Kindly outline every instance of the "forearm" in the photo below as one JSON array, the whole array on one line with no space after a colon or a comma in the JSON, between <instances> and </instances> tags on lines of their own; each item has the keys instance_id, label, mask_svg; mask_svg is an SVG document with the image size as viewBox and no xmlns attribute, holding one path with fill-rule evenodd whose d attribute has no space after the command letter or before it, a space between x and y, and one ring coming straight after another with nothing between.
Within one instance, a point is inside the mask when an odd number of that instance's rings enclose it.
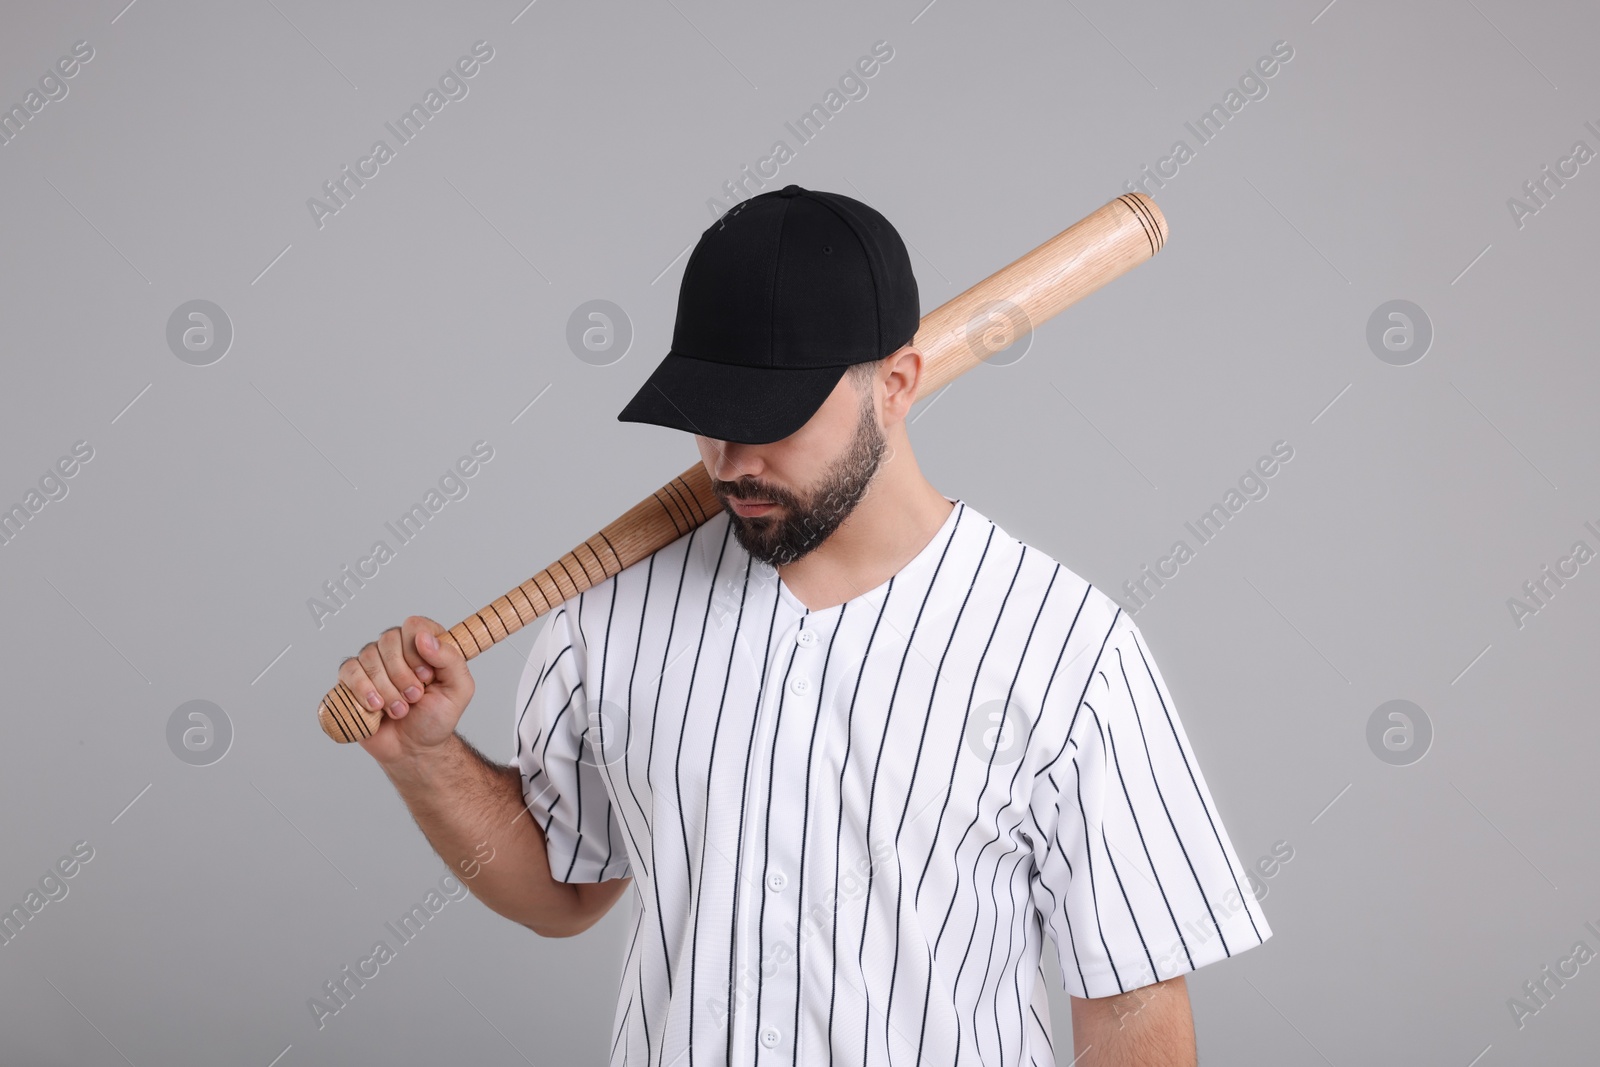
<instances>
[{"instance_id":1,"label":"forearm","mask_svg":"<svg viewBox=\"0 0 1600 1067\"><path fill-rule=\"evenodd\" d=\"M1183 975L1114 996L1090 999L1071 997L1071 1013L1075 1063L1080 1067L1195 1067L1197 1058L1191 1008Z\"/></svg>"},{"instance_id":2,"label":"forearm","mask_svg":"<svg viewBox=\"0 0 1600 1067\"><path fill-rule=\"evenodd\" d=\"M488 761L457 734L426 757L382 766L432 846L454 874L490 909L545 936L562 936L569 927L578 905L575 886L553 880L549 868L544 835L525 806L518 769Z\"/></svg>"}]
</instances>

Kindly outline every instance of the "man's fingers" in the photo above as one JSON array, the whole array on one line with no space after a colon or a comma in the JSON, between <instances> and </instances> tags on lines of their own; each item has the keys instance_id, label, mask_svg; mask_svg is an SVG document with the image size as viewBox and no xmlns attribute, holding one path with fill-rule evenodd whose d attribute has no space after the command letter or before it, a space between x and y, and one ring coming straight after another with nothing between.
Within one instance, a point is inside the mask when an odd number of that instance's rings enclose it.
<instances>
[{"instance_id":1,"label":"man's fingers","mask_svg":"<svg viewBox=\"0 0 1600 1067\"><path fill-rule=\"evenodd\" d=\"M341 663L338 676L340 681L355 694L358 700L368 708L375 711L380 710L384 703L381 696L356 657L350 657Z\"/></svg>"},{"instance_id":2,"label":"man's fingers","mask_svg":"<svg viewBox=\"0 0 1600 1067\"><path fill-rule=\"evenodd\" d=\"M426 684L434 681L437 675L435 668L419 650L418 643L425 635L431 636L444 631L443 627L429 618L415 615L404 620L401 630L401 646L407 661L412 667L417 677Z\"/></svg>"},{"instance_id":3,"label":"man's fingers","mask_svg":"<svg viewBox=\"0 0 1600 1067\"><path fill-rule=\"evenodd\" d=\"M416 675L406 656L401 631L397 628L391 628L380 635L378 647L390 680L408 703L413 703L421 698L424 683Z\"/></svg>"},{"instance_id":4,"label":"man's fingers","mask_svg":"<svg viewBox=\"0 0 1600 1067\"><path fill-rule=\"evenodd\" d=\"M381 632L377 641L367 644L358 655L340 663L339 678L355 695L359 702L372 710L385 710L390 718L402 719L430 688L452 705L463 709L472 696L473 681L466 667L464 655L437 622L422 616L410 616L399 626Z\"/></svg>"},{"instance_id":5,"label":"man's fingers","mask_svg":"<svg viewBox=\"0 0 1600 1067\"><path fill-rule=\"evenodd\" d=\"M358 658L363 669L376 688L386 709L395 717L403 713L408 705L401 693L391 680L382 655L376 643L370 643L362 649Z\"/></svg>"}]
</instances>

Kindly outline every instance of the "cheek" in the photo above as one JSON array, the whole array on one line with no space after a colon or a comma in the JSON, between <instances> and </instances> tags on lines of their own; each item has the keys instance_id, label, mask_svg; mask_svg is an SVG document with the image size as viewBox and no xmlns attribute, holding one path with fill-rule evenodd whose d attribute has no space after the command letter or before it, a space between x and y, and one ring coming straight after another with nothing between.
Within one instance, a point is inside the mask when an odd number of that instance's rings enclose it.
<instances>
[{"instance_id":1,"label":"cheek","mask_svg":"<svg viewBox=\"0 0 1600 1067\"><path fill-rule=\"evenodd\" d=\"M696 435L695 440L698 451L702 461L708 470L714 474L717 460L717 450L709 439Z\"/></svg>"},{"instance_id":2,"label":"cheek","mask_svg":"<svg viewBox=\"0 0 1600 1067\"><path fill-rule=\"evenodd\" d=\"M837 456L847 449L858 432L863 410L853 394L847 397L834 396L786 443L782 461L795 468L803 468L820 456Z\"/></svg>"}]
</instances>

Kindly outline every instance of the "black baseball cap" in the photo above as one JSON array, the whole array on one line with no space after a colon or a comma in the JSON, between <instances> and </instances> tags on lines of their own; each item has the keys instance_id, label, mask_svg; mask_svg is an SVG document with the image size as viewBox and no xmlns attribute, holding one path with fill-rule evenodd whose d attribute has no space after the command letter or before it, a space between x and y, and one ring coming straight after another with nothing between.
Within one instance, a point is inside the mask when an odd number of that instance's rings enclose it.
<instances>
[{"instance_id":1,"label":"black baseball cap","mask_svg":"<svg viewBox=\"0 0 1600 1067\"><path fill-rule=\"evenodd\" d=\"M687 263L681 284L671 349L617 417L619 421L656 424L724 441L758 444L780 440L801 428L824 402L851 365L882 358L911 342L921 322L918 289L905 246L896 230L878 211L852 197L790 185L751 197L732 208L703 232Z\"/></svg>"}]
</instances>

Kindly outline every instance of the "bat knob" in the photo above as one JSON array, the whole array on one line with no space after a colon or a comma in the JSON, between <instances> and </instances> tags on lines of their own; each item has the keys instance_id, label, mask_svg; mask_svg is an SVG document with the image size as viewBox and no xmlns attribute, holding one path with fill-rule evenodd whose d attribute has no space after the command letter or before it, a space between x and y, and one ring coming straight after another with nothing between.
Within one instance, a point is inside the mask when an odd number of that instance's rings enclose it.
<instances>
[{"instance_id":1,"label":"bat knob","mask_svg":"<svg viewBox=\"0 0 1600 1067\"><path fill-rule=\"evenodd\" d=\"M381 713L366 709L357 700L354 693L341 681L324 696L319 707L318 717L323 730L334 741L344 743L359 741L374 735L381 722Z\"/></svg>"}]
</instances>

